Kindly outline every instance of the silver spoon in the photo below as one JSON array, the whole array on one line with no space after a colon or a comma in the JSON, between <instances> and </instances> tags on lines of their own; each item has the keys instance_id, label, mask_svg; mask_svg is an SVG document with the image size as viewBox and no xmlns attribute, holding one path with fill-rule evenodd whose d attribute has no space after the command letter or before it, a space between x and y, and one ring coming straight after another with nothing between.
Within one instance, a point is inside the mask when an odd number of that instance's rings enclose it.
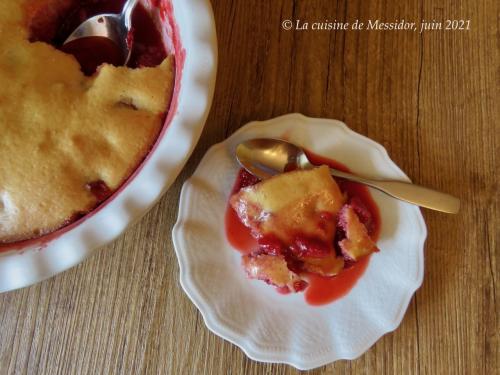
<instances>
[{"instance_id":1,"label":"silver spoon","mask_svg":"<svg viewBox=\"0 0 500 375\"><path fill-rule=\"evenodd\" d=\"M88 19L79 25L64 42L63 46L82 38L97 37L107 38L121 49L123 57L123 65L127 64L130 58L131 52L131 48L128 37L131 30L131 15L139 0L127 0L124 5L121 14L99 14Z\"/></svg>"},{"instance_id":2,"label":"silver spoon","mask_svg":"<svg viewBox=\"0 0 500 375\"><path fill-rule=\"evenodd\" d=\"M261 138L249 140L239 144L236 149L236 157L241 166L254 175L262 179L293 169L310 169L315 167L308 159L303 149L293 144L282 140ZM395 198L419 206L447 213L455 213L459 211L460 203L459 199L447 194L417 185L400 181L376 180L365 178L330 168L330 172L334 176L370 186Z\"/></svg>"}]
</instances>

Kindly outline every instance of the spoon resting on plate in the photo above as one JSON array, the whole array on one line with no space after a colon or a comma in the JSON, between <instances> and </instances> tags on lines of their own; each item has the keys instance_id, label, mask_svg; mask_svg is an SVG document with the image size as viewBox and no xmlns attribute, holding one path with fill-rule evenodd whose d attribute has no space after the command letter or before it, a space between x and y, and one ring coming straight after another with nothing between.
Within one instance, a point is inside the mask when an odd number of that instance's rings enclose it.
<instances>
[{"instance_id":1,"label":"spoon resting on plate","mask_svg":"<svg viewBox=\"0 0 500 375\"><path fill-rule=\"evenodd\" d=\"M61 47L65 51L74 54L81 63L79 56L92 55L96 58L100 58L99 62L107 62L116 65L126 65L130 59L132 46L131 32L132 24L131 17L138 0L127 0L124 5L120 14L98 14L86 20L82 23L68 36ZM94 56L102 54L104 56Z\"/></svg>"},{"instance_id":2,"label":"spoon resting on plate","mask_svg":"<svg viewBox=\"0 0 500 375\"><path fill-rule=\"evenodd\" d=\"M316 167L310 161L302 148L289 142L277 139L262 138L245 141L239 144L236 149L236 157L241 166L249 172L261 179L265 179L277 174L296 169L310 169ZM460 206L460 201L451 195L406 182L398 181L369 179L341 171L330 167L330 173L334 176L369 186L400 200L423 207L447 213L458 213Z\"/></svg>"}]
</instances>

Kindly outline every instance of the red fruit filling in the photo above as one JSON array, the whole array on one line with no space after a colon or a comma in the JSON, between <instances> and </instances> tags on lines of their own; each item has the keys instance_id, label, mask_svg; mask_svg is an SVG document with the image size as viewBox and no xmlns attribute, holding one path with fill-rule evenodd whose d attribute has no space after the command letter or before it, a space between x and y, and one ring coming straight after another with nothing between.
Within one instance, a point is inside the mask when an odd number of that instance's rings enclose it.
<instances>
[{"instance_id":1,"label":"red fruit filling","mask_svg":"<svg viewBox=\"0 0 500 375\"><path fill-rule=\"evenodd\" d=\"M332 244L329 244L317 239L313 238L309 238L299 234L295 238L294 243L289 246L291 253L300 258L304 257L321 258L327 257L332 254Z\"/></svg>"},{"instance_id":2,"label":"red fruit filling","mask_svg":"<svg viewBox=\"0 0 500 375\"><path fill-rule=\"evenodd\" d=\"M86 184L86 189L90 191L96 198L98 202L101 202L107 199L112 193L111 189L108 186L103 180L97 180Z\"/></svg>"},{"instance_id":3,"label":"red fruit filling","mask_svg":"<svg viewBox=\"0 0 500 375\"><path fill-rule=\"evenodd\" d=\"M249 234L256 238L256 242L247 241L251 249L241 249L245 254L243 258L243 266L249 278L261 280L275 287L281 293L308 291L310 287L312 292L318 293L318 299L306 292L306 300L312 304L322 304L346 294L362 274L367 265L367 261L360 262L373 252L378 251L375 242L380 226L378 211L366 188L346 182L339 181L340 188L345 197L345 202L336 214L326 211L314 216L322 239L299 232L288 233L291 240L286 243L275 235L260 233L260 223L255 221L255 216L249 218L248 212L259 207L245 207L245 201L232 200L233 208L229 204L226 225L226 229L231 243L238 247L231 239L235 237L234 233L230 234L231 230L245 228L236 226L230 218L238 218L247 228ZM233 191L233 196L244 188L258 184L260 180L244 170L240 170ZM339 282L339 290L328 292L328 288L319 286L323 283L334 288L337 277ZM359 262L359 270L346 272L346 277L339 277L345 269L356 268ZM267 215L274 215L264 212L261 217L264 222ZM323 234L332 241L325 241ZM335 231L330 236L332 225ZM338 163L333 164L338 168Z\"/></svg>"}]
</instances>

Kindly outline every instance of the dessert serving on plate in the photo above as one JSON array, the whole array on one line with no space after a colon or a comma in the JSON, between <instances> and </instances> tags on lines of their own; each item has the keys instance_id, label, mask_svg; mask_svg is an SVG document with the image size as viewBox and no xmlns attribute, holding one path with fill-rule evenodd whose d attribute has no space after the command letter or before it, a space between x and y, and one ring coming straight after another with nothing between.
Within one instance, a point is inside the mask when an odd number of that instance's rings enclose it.
<instances>
[{"instance_id":1,"label":"dessert serving on plate","mask_svg":"<svg viewBox=\"0 0 500 375\"><path fill-rule=\"evenodd\" d=\"M301 369L311 369L339 359L355 359L384 334L398 326L406 310L411 297L423 280L423 247L426 231L422 216L417 207L396 200L382 193L342 179L332 179L323 167L308 171L287 172L260 183L253 175L242 172L235 158L235 151L242 142L258 138L285 138L292 143L326 156L322 158L307 152L308 159L315 164L346 171L343 165L358 175L408 181L407 177L389 158L382 146L350 130L342 122L326 119L315 119L296 114L291 114L261 122L254 122L244 126L223 142L214 146L206 153L192 177L185 182L180 199L178 220L173 230L173 240L180 267L180 282L186 293L200 311L208 328L221 337L239 346L250 358L261 361L287 363ZM285 285L289 292L284 296L261 280L249 279L242 268L242 261L252 276L267 275L261 278L276 285ZM365 229L369 236L368 247L359 245L353 238L364 238ZM371 254L361 256L358 249L370 249ZM232 206L236 206L247 226L242 221ZM308 225L296 224L294 217L299 219ZM305 287L299 294L290 291ZM339 272L334 276L322 276L329 273ZM380 251L374 253L373 243ZM322 245L320 239L329 241Z\"/></svg>"},{"instance_id":2,"label":"dessert serving on plate","mask_svg":"<svg viewBox=\"0 0 500 375\"><path fill-rule=\"evenodd\" d=\"M339 186L329 172L329 168L324 164L314 169L290 171L260 182L243 169L239 173L230 201L226 221L227 236L232 245L243 252L242 263L249 278L262 280L274 286L282 293L306 291L306 300L313 304L323 304L338 298L355 284L357 277L337 279L338 275L351 269L349 273L360 277L366 264L366 257L378 250L375 243L379 230L378 210L366 188L343 180ZM235 224L235 214L244 227ZM248 237L242 246L242 235Z\"/></svg>"},{"instance_id":3,"label":"dessert serving on plate","mask_svg":"<svg viewBox=\"0 0 500 375\"><path fill-rule=\"evenodd\" d=\"M174 83L174 60L163 44L161 33L144 7L138 7L132 22L142 22L135 36L130 67L118 67L108 64L101 65L95 73L86 71L73 56L56 49L60 30L79 23L82 19L96 13L116 12L124 1L23 0L19 1L5 1L0 4L0 79L2 90L0 98L0 244L29 239L51 232L76 220L92 210L117 190L146 157L160 134L171 99Z\"/></svg>"}]
</instances>

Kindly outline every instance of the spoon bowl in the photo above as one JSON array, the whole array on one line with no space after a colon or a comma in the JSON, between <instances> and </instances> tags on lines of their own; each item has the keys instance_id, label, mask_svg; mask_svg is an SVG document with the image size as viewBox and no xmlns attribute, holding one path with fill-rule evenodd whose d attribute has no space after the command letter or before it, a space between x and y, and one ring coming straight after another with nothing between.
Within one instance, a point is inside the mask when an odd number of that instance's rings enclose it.
<instances>
[{"instance_id":1,"label":"spoon bowl","mask_svg":"<svg viewBox=\"0 0 500 375\"><path fill-rule=\"evenodd\" d=\"M130 59L132 46L131 29L131 15L139 0L127 0L124 5L121 14L102 14L96 15L86 20L75 29L63 43L63 49L67 48L71 45L75 45L83 39L90 38L102 38L114 44L119 51L120 65L126 65Z\"/></svg>"},{"instance_id":2,"label":"spoon bowl","mask_svg":"<svg viewBox=\"0 0 500 375\"><path fill-rule=\"evenodd\" d=\"M236 146L236 157L241 166L254 175L262 179L266 179L274 175L296 169L310 169L315 167L310 161L302 148L285 140L266 138L259 138L245 141ZM400 200L423 207L447 213L458 213L460 205L460 200L448 194L439 192L428 188L402 181L375 180L366 178L330 168L330 172L333 176L342 178L369 186Z\"/></svg>"},{"instance_id":3,"label":"spoon bowl","mask_svg":"<svg viewBox=\"0 0 500 375\"><path fill-rule=\"evenodd\" d=\"M299 168L306 169L314 167L308 160L303 150L295 145L282 140L267 138L249 140L239 144L236 149L236 156L240 164L248 171L261 179L265 179L277 174Z\"/></svg>"}]
</instances>

